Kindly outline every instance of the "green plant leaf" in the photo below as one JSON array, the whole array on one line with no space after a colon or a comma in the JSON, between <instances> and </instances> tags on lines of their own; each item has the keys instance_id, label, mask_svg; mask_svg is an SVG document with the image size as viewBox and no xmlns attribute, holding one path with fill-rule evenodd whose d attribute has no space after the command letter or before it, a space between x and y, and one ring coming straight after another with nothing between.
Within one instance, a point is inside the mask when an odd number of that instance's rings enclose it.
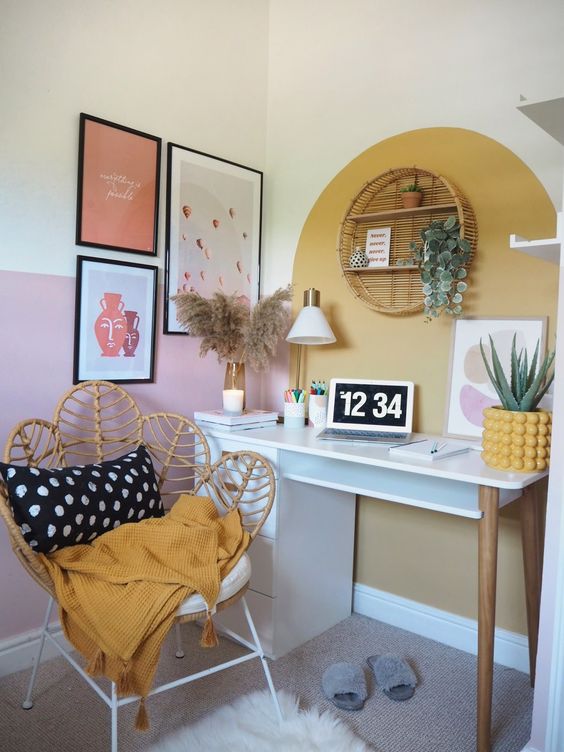
<instances>
[{"instance_id":1,"label":"green plant leaf","mask_svg":"<svg viewBox=\"0 0 564 752\"><path fill-rule=\"evenodd\" d=\"M453 276L451 272L447 270L445 270L440 274L440 278L441 282L447 282L451 283L453 280Z\"/></svg>"},{"instance_id":2,"label":"green plant leaf","mask_svg":"<svg viewBox=\"0 0 564 752\"><path fill-rule=\"evenodd\" d=\"M428 271L424 271L421 275L421 279L424 284L426 284L430 283L432 278L431 277L430 273Z\"/></svg>"},{"instance_id":3,"label":"green plant leaf","mask_svg":"<svg viewBox=\"0 0 564 752\"><path fill-rule=\"evenodd\" d=\"M448 231L452 229L457 223L457 221L455 217L451 215L447 219L444 223L444 229Z\"/></svg>"},{"instance_id":4,"label":"green plant leaf","mask_svg":"<svg viewBox=\"0 0 564 752\"><path fill-rule=\"evenodd\" d=\"M452 297L452 301L453 303L458 304L462 302L463 298L463 296L459 293L455 293Z\"/></svg>"},{"instance_id":5,"label":"green plant leaf","mask_svg":"<svg viewBox=\"0 0 564 752\"><path fill-rule=\"evenodd\" d=\"M554 351L546 356L533 382L525 394L522 401L520 410L527 411L534 409L532 405L536 405L540 399L537 394L541 388L545 380L548 370L552 364L555 356ZM554 377L554 372L550 378L550 384ZM543 388L546 390L546 383Z\"/></svg>"},{"instance_id":6,"label":"green plant leaf","mask_svg":"<svg viewBox=\"0 0 564 752\"><path fill-rule=\"evenodd\" d=\"M459 281L456 286L457 291L461 293L463 293L467 290L468 286L465 282L463 282Z\"/></svg>"},{"instance_id":7,"label":"green plant leaf","mask_svg":"<svg viewBox=\"0 0 564 752\"><path fill-rule=\"evenodd\" d=\"M492 356L492 361L493 371L497 382L505 398L504 405L507 409L519 411L519 406L512 393L495 348L491 335L489 336Z\"/></svg>"},{"instance_id":8,"label":"green plant leaf","mask_svg":"<svg viewBox=\"0 0 564 752\"><path fill-rule=\"evenodd\" d=\"M466 239L462 238L460 238L459 242L459 246L465 253L470 254L471 252L471 244Z\"/></svg>"},{"instance_id":9,"label":"green plant leaf","mask_svg":"<svg viewBox=\"0 0 564 752\"><path fill-rule=\"evenodd\" d=\"M456 278L458 279L462 279L466 278L467 274L467 271L463 268L459 268L456 272Z\"/></svg>"},{"instance_id":10,"label":"green plant leaf","mask_svg":"<svg viewBox=\"0 0 564 752\"><path fill-rule=\"evenodd\" d=\"M491 383L498 395L501 401L503 406L506 407L505 401L505 397L502 390L499 386L493 373L489 363L482 343L481 337L479 344L482 357L487 373ZM491 342L491 336L490 339ZM493 347L493 341L492 344Z\"/></svg>"}]
</instances>

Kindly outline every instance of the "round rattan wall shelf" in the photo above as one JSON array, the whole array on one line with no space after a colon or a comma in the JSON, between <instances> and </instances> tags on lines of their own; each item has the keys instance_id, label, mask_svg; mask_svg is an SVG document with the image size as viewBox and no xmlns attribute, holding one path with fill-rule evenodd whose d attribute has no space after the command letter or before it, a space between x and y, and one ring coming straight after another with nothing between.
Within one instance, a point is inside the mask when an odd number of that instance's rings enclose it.
<instances>
[{"instance_id":1,"label":"round rattan wall shelf","mask_svg":"<svg viewBox=\"0 0 564 752\"><path fill-rule=\"evenodd\" d=\"M457 216L461 229L461 236L470 242L472 250L469 266L476 251L478 232L474 213L470 204L461 192L443 177L430 171L413 167L391 169L367 183L353 200L341 225L339 236L338 257L346 281L353 294L374 310L393 315L408 315L422 310L424 306L419 270L416 266L397 266L398 262L409 258L410 241L420 241L420 231L434 220L444 220L453 215ZM389 266L380 267L350 268L350 259L356 248L365 249L367 230L391 227ZM422 205L415 208L403 209L400 189L416 181L423 193Z\"/></svg>"}]
</instances>

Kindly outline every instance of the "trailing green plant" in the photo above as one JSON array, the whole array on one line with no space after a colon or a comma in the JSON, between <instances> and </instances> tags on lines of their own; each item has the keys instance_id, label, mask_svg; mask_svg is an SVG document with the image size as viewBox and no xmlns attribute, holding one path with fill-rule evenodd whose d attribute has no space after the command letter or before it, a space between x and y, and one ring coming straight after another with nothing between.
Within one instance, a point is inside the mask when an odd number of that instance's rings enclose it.
<instances>
[{"instance_id":1,"label":"trailing green plant","mask_svg":"<svg viewBox=\"0 0 564 752\"><path fill-rule=\"evenodd\" d=\"M422 189L418 186L416 182L405 186L400 189L400 193L409 192L422 192Z\"/></svg>"},{"instance_id":2,"label":"trailing green plant","mask_svg":"<svg viewBox=\"0 0 564 752\"><path fill-rule=\"evenodd\" d=\"M471 254L471 244L460 236L460 225L452 215L444 221L436 220L420 231L421 243L411 242L410 247L411 256L403 263L417 265L419 268L424 296L424 311L427 321L437 317L443 312L452 315L459 315L463 312L462 301L468 286L464 280L467 276L465 265L469 262Z\"/></svg>"},{"instance_id":3,"label":"trailing green plant","mask_svg":"<svg viewBox=\"0 0 564 752\"><path fill-rule=\"evenodd\" d=\"M490 367L481 339L480 344L481 353L489 378L497 393L504 408L511 411L528 412L533 411L546 393L554 378L554 371L547 377L548 372L554 360L555 355L554 351L547 353L543 361L538 367L540 339L537 343L533 357L529 366L526 347L517 354L516 346L516 334L514 334L511 351L511 366L509 382L502 367L491 335L489 336L492 362Z\"/></svg>"}]
</instances>

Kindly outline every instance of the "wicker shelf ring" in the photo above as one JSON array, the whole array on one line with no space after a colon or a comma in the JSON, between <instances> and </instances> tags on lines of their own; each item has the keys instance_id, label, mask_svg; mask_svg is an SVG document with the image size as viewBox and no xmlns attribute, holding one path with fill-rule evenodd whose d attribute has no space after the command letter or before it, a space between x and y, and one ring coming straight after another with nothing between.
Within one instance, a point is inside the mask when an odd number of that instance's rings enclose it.
<instances>
[{"instance_id":1,"label":"wicker shelf ring","mask_svg":"<svg viewBox=\"0 0 564 752\"><path fill-rule=\"evenodd\" d=\"M470 266L476 251L478 236L477 224L472 207L461 191L445 178L431 171L414 167L403 167L388 170L366 184L352 201L340 226L338 248L338 259L347 285L355 296L373 310L392 315L409 315L423 310L424 304L419 271L416 266L398 266L398 261L408 260L410 242L420 240L420 231L434 220L444 220L451 216L456 216L461 228L460 235L471 243L471 257L466 267ZM391 233L389 266L374 268L350 268L350 258L357 247L365 251L367 230L390 227ZM423 202L420 207L407 209L402 206L401 189L416 181L423 193Z\"/></svg>"}]
</instances>

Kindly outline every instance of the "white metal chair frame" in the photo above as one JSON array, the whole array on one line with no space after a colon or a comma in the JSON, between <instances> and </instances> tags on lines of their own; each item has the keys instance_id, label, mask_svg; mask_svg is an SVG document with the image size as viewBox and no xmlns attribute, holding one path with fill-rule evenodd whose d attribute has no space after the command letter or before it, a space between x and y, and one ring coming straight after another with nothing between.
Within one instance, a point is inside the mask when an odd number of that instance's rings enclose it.
<instances>
[{"instance_id":1,"label":"white metal chair frame","mask_svg":"<svg viewBox=\"0 0 564 752\"><path fill-rule=\"evenodd\" d=\"M6 462L48 467L56 467L112 459L131 450L143 441L151 456L160 492L164 499L177 497L183 493L210 495L220 510L238 509L243 524L253 540L268 516L274 499L275 481L271 466L265 458L253 452L228 453L211 465L208 442L199 428L185 417L167 412L143 416L129 394L113 383L101 381L85 381L68 391L59 402L52 422L36 419L23 421L14 428L7 441L4 456ZM53 583L34 551L28 546L14 520L4 485L0 481L0 515L6 524L13 550L26 570L50 595L23 709L33 708L32 694L45 642L49 641L107 705L111 713L111 752L118 752L118 708L140 699L134 696L118 698L114 681L108 695L86 672L60 641L61 629L48 626L56 598ZM282 721L282 714L268 665L244 595L249 583L250 575L236 593L215 605L217 613L240 600L253 641L220 625L222 632L249 649L249 653L196 673L185 676L152 689L149 697L250 660L260 658L278 719ZM180 630L180 622L205 619L207 611L190 609L190 597L176 621L177 658L183 658Z\"/></svg>"}]
</instances>

